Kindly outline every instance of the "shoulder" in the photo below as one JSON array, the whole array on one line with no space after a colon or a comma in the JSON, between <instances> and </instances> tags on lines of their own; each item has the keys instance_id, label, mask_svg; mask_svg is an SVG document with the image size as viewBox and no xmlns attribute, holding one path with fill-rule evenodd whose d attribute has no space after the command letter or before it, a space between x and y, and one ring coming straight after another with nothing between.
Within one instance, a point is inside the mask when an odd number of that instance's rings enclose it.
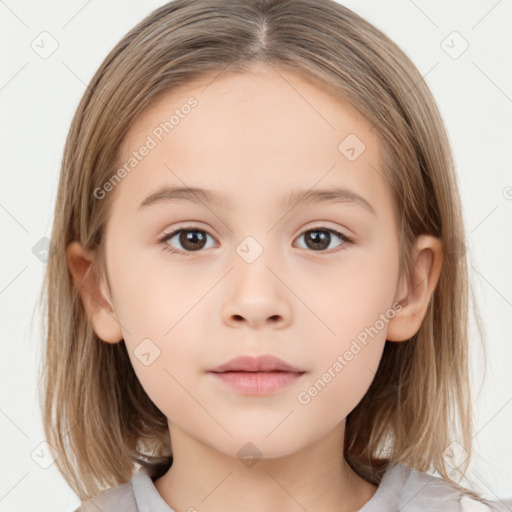
<instances>
[{"instance_id":1,"label":"shoulder","mask_svg":"<svg viewBox=\"0 0 512 512\"><path fill-rule=\"evenodd\" d=\"M133 475L130 481L107 490L92 498L83 503L79 508L72 512L138 512L141 510L150 510L153 512L175 512L163 499L158 492L154 484L153 479L158 473L158 466L140 467Z\"/></svg>"},{"instance_id":2,"label":"shoulder","mask_svg":"<svg viewBox=\"0 0 512 512\"><path fill-rule=\"evenodd\" d=\"M397 510L403 510L409 512L433 512L437 511L450 512L490 512L500 509L492 507L491 501L485 504L471 498L443 478L420 471L406 465L399 463L392 465L384 475L376 495L380 492L380 499L384 499L386 503L393 504ZM368 512L373 509L369 508Z\"/></svg>"},{"instance_id":3,"label":"shoulder","mask_svg":"<svg viewBox=\"0 0 512 512\"><path fill-rule=\"evenodd\" d=\"M463 496L460 500L461 512L489 512L492 510L488 506L467 496Z\"/></svg>"},{"instance_id":4,"label":"shoulder","mask_svg":"<svg viewBox=\"0 0 512 512\"><path fill-rule=\"evenodd\" d=\"M106 490L81 504L82 505L72 512L138 512L138 509L134 495L132 481L131 481Z\"/></svg>"}]
</instances>

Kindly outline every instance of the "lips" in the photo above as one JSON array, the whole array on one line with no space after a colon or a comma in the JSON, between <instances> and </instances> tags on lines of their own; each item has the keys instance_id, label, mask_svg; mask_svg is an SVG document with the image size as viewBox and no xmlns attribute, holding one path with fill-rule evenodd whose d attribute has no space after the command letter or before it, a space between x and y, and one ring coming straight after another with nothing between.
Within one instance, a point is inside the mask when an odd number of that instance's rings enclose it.
<instances>
[{"instance_id":1,"label":"lips","mask_svg":"<svg viewBox=\"0 0 512 512\"><path fill-rule=\"evenodd\" d=\"M233 372L282 372L305 373L305 371L288 363L277 357L272 355L249 356L245 355L232 359L227 362L212 369L209 371L214 373Z\"/></svg>"},{"instance_id":2,"label":"lips","mask_svg":"<svg viewBox=\"0 0 512 512\"><path fill-rule=\"evenodd\" d=\"M285 388L301 380L306 372L272 355L249 356L245 355L231 360L209 371L215 381L222 385L224 389L228 389L244 395L272 395Z\"/></svg>"}]
</instances>

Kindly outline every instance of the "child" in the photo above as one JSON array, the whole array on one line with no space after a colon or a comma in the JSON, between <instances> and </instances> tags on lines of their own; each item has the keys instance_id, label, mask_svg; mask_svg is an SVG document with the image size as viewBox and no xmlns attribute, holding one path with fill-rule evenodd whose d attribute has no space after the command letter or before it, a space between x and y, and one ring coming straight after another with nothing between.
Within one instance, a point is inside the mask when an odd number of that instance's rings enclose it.
<instances>
[{"instance_id":1,"label":"child","mask_svg":"<svg viewBox=\"0 0 512 512\"><path fill-rule=\"evenodd\" d=\"M175 0L154 11L119 42L96 72L76 112L65 147L52 236L53 245L45 279L47 298L47 345L44 369L44 422L48 440L59 455L55 462L83 503L77 511L279 511L500 510L503 504L487 501L451 478L465 475L471 458L471 411L469 394L467 316L468 282L460 201L448 140L435 101L415 66L388 37L351 11L331 0Z\"/></svg>"}]
</instances>

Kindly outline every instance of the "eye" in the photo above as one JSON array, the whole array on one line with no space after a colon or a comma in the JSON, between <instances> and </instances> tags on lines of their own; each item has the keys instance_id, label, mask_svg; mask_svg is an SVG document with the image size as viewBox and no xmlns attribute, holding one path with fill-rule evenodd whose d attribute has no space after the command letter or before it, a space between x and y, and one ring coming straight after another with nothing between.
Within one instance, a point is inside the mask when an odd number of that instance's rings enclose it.
<instances>
[{"instance_id":1,"label":"eye","mask_svg":"<svg viewBox=\"0 0 512 512\"><path fill-rule=\"evenodd\" d=\"M337 252L339 247L352 242L353 240L345 235L334 229L322 227L318 227L305 231L299 238L299 239L304 236L306 241L306 248L311 248L316 252L325 252L330 253ZM333 249L325 250L330 246L333 239L333 234L335 238L338 238L343 241Z\"/></svg>"},{"instance_id":2,"label":"eye","mask_svg":"<svg viewBox=\"0 0 512 512\"><path fill-rule=\"evenodd\" d=\"M175 253L179 253L196 252L206 247L207 236L213 238L207 231L193 227L191 228L181 228L172 232L172 233L163 235L158 241L162 244L163 249ZM176 238L176 239L181 246L181 248L176 249L171 246L168 242Z\"/></svg>"},{"instance_id":3,"label":"eye","mask_svg":"<svg viewBox=\"0 0 512 512\"><path fill-rule=\"evenodd\" d=\"M214 238L207 231L194 227L176 229L169 234L165 234L158 240L163 249L175 253L183 254L200 251L201 249L208 248L207 237ZM305 237L306 243L306 249L311 249L316 252L323 252L330 253L337 252L339 247L354 241L351 238L338 231L331 228L319 227L307 230L297 238ZM333 241L333 236L342 241L333 248L329 249ZM177 248L172 246L169 242L175 239L174 243L182 246Z\"/></svg>"}]
</instances>

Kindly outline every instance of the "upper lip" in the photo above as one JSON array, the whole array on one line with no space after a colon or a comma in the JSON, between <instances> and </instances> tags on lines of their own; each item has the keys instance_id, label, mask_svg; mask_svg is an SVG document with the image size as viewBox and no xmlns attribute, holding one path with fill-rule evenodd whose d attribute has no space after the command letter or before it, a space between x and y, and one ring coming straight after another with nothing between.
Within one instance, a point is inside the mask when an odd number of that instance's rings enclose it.
<instances>
[{"instance_id":1,"label":"upper lip","mask_svg":"<svg viewBox=\"0 0 512 512\"><path fill-rule=\"evenodd\" d=\"M210 370L210 372L221 372L234 371L257 372L286 371L290 372L303 373L305 371L292 365L273 355L265 355L253 356L245 355L229 360L229 361Z\"/></svg>"}]
</instances>

